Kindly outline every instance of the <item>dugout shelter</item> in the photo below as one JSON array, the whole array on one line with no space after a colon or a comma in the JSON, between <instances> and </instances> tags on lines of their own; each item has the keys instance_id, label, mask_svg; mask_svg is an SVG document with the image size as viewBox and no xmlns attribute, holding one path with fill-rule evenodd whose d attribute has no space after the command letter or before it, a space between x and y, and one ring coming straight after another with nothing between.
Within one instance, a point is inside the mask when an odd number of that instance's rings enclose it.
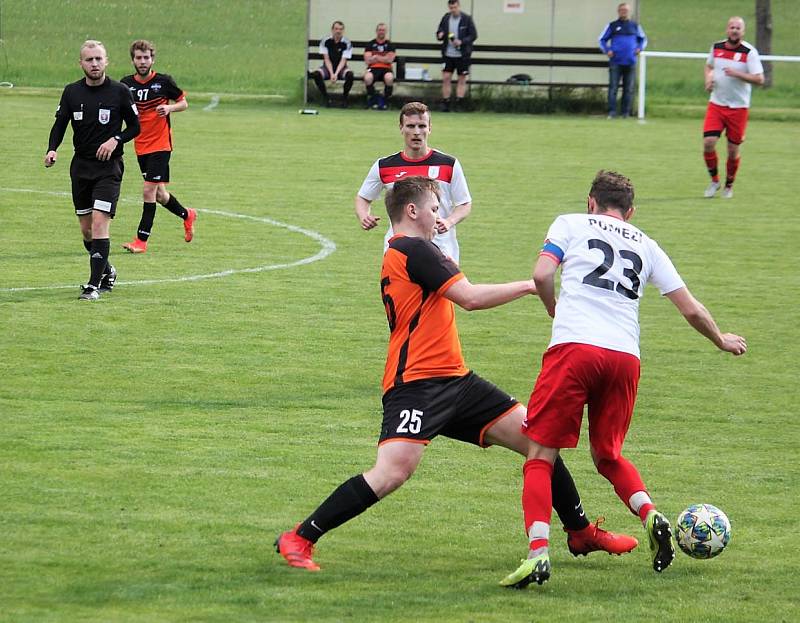
<instances>
[{"instance_id":1,"label":"dugout shelter","mask_svg":"<svg viewBox=\"0 0 800 623\"><path fill-rule=\"evenodd\" d=\"M471 85L520 85L538 87L608 87L607 59L599 49L598 38L607 24L616 18L619 0L461 0L461 9L474 18L479 35L473 51L470 81ZM345 23L345 35L353 44L353 57L349 65L359 79L364 74L363 52L365 44L374 37L376 24L383 22L389 26L389 36L397 49L396 74L400 84L441 82L441 65L440 45L435 36L436 27L447 9L447 0L308 0L306 72L316 69L321 63L319 41L328 35L334 19ZM639 0L630 0L633 18L638 15ZM530 78L509 82L510 78L521 74ZM305 80L304 99L308 97L308 84Z\"/></svg>"}]
</instances>

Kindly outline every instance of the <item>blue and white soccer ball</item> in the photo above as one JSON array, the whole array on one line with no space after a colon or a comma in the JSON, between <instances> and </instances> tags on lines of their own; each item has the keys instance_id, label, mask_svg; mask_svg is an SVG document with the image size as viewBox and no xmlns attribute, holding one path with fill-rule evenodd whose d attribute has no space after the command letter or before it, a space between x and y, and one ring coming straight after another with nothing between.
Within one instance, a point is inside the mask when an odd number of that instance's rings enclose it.
<instances>
[{"instance_id":1,"label":"blue and white soccer ball","mask_svg":"<svg viewBox=\"0 0 800 623\"><path fill-rule=\"evenodd\" d=\"M676 524L675 538L681 550L692 558L703 559L712 558L720 554L731 540L731 526L728 518L723 511L710 504L694 504L685 509L678 517Z\"/></svg>"}]
</instances>

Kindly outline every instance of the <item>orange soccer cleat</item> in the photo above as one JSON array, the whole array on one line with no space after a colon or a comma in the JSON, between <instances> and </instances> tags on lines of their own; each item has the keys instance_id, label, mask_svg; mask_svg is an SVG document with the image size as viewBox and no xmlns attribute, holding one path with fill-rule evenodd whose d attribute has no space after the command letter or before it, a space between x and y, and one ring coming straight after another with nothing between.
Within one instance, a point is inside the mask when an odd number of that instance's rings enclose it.
<instances>
[{"instance_id":1,"label":"orange soccer cleat","mask_svg":"<svg viewBox=\"0 0 800 623\"><path fill-rule=\"evenodd\" d=\"M277 552L286 560L289 565L293 567L302 568L312 571L319 571L320 567L312 559L314 547L314 543L298 535L296 531L300 524L297 524L293 530L287 531L279 535L274 544Z\"/></svg>"},{"instance_id":2,"label":"orange soccer cleat","mask_svg":"<svg viewBox=\"0 0 800 623\"><path fill-rule=\"evenodd\" d=\"M600 525L605 521L604 517L600 517L583 530L564 530L568 533L567 542L569 550L574 556L585 555L594 551L603 551L617 555L628 553L638 545L637 539L631 536L611 532L601 529Z\"/></svg>"},{"instance_id":3,"label":"orange soccer cleat","mask_svg":"<svg viewBox=\"0 0 800 623\"><path fill-rule=\"evenodd\" d=\"M133 241L122 245L124 249L131 253L138 254L145 253L147 249L147 242L136 238Z\"/></svg>"},{"instance_id":4,"label":"orange soccer cleat","mask_svg":"<svg viewBox=\"0 0 800 623\"><path fill-rule=\"evenodd\" d=\"M183 221L184 231L184 237L186 242L191 242L193 238L194 232L194 224L197 217L197 211L191 208L187 208L187 218Z\"/></svg>"}]
</instances>

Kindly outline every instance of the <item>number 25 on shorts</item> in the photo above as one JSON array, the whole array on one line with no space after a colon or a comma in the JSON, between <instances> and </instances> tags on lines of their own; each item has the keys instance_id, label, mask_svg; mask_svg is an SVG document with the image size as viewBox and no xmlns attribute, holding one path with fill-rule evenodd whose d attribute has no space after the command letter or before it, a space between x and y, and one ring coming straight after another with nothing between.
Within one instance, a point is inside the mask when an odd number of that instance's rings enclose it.
<instances>
[{"instance_id":1,"label":"number 25 on shorts","mask_svg":"<svg viewBox=\"0 0 800 623\"><path fill-rule=\"evenodd\" d=\"M400 412L401 421L396 430L397 433L406 433L417 434L420 432L422 423L421 417L424 413L422 411L415 409L411 410L405 409Z\"/></svg>"}]
</instances>

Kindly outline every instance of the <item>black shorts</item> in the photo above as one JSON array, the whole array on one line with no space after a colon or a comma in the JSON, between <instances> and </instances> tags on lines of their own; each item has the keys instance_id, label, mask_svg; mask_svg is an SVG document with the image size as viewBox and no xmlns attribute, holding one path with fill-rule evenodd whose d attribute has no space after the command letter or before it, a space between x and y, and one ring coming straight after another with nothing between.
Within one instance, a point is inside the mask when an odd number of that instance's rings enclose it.
<instances>
[{"instance_id":1,"label":"black shorts","mask_svg":"<svg viewBox=\"0 0 800 623\"><path fill-rule=\"evenodd\" d=\"M323 64L318 70L321 74L324 80L328 80L331 78L331 74ZM349 67L345 66L341 71L337 78L344 79L348 73L351 74L353 73Z\"/></svg>"},{"instance_id":2,"label":"black shorts","mask_svg":"<svg viewBox=\"0 0 800 623\"><path fill-rule=\"evenodd\" d=\"M171 151L159 151L137 156L138 162L144 181L157 184L169 182L169 163Z\"/></svg>"},{"instance_id":3,"label":"black shorts","mask_svg":"<svg viewBox=\"0 0 800 623\"><path fill-rule=\"evenodd\" d=\"M464 376L418 380L390 389L383 397L384 412L379 444L391 439L404 439L426 444L439 435L485 447L484 434L493 423L519 405L518 401L478 375L472 372Z\"/></svg>"},{"instance_id":4,"label":"black shorts","mask_svg":"<svg viewBox=\"0 0 800 623\"><path fill-rule=\"evenodd\" d=\"M392 70L389 68L369 68L367 71L372 74L374 78L374 82L380 82L384 81L386 74L391 74Z\"/></svg>"},{"instance_id":5,"label":"black shorts","mask_svg":"<svg viewBox=\"0 0 800 623\"><path fill-rule=\"evenodd\" d=\"M443 72L452 73L456 70L459 75L468 75L471 63L471 59L462 57L458 58L448 57L444 57Z\"/></svg>"},{"instance_id":6,"label":"black shorts","mask_svg":"<svg viewBox=\"0 0 800 623\"><path fill-rule=\"evenodd\" d=\"M116 207L119 197L124 168L124 163L121 157L111 159L107 161L101 161L94 159L86 159L76 156L72 159L70 170L72 197L76 215L85 215L90 214L95 210L108 214L112 219L115 215Z\"/></svg>"}]
</instances>

